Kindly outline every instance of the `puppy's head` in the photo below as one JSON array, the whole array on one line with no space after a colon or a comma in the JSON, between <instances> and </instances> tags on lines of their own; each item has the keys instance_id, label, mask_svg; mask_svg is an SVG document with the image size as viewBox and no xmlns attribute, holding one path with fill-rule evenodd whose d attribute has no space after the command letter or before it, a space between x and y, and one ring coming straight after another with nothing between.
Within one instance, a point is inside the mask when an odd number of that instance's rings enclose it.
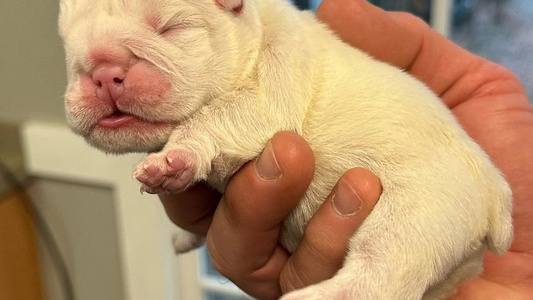
<instances>
[{"instance_id":1,"label":"puppy's head","mask_svg":"<svg viewBox=\"0 0 533 300\"><path fill-rule=\"evenodd\" d=\"M250 71L259 47L261 35L255 0L61 0L59 26L66 50L68 81L65 103L68 123L75 132L85 137L89 143L107 152L115 153L155 151L164 145L174 127L185 120L211 99L235 88L238 81Z\"/></svg>"}]
</instances>

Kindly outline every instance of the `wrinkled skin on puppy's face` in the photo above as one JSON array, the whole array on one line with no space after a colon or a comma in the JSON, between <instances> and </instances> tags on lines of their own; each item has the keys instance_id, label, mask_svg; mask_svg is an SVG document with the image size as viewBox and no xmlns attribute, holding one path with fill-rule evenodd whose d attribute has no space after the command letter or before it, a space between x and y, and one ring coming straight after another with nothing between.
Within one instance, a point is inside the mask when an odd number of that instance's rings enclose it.
<instances>
[{"instance_id":1,"label":"wrinkled skin on puppy's face","mask_svg":"<svg viewBox=\"0 0 533 300\"><path fill-rule=\"evenodd\" d=\"M84 137L90 144L109 153L144 152L156 151L164 145L173 129L186 120L210 100L230 90L241 77L248 64L256 46L258 24L254 23L252 4L243 7L242 1L210 0L62 0L59 21L60 33L63 39L67 58L68 85L65 100L67 120L73 130Z\"/></svg>"}]
</instances>

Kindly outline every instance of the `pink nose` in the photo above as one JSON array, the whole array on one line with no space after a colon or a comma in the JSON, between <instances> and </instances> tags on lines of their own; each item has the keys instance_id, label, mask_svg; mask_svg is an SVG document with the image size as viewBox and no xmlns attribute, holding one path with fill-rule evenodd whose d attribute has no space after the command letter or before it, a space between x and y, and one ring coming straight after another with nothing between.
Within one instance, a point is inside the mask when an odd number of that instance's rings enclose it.
<instances>
[{"instance_id":1,"label":"pink nose","mask_svg":"<svg viewBox=\"0 0 533 300\"><path fill-rule=\"evenodd\" d=\"M96 87L96 96L100 99L106 101L115 101L123 95L124 91L124 85L123 83L126 78L126 71L121 66L107 63L99 65L95 68L92 74L92 80Z\"/></svg>"}]
</instances>

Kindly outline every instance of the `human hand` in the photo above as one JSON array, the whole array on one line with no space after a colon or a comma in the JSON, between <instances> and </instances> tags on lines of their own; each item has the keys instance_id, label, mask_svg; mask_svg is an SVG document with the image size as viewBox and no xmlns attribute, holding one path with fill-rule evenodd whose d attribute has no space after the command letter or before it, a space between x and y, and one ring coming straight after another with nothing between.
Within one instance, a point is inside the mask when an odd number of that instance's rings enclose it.
<instances>
[{"instance_id":1,"label":"human hand","mask_svg":"<svg viewBox=\"0 0 533 300\"><path fill-rule=\"evenodd\" d=\"M483 274L463 285L452 299L531 299L533 293L533 110L518 79L503 67L472 54L433 31L422 21L406 13L386 12L362 0L324 0L317 13L318 17L325 22L346 42L384 61L400 67L427 84L449 107L472 138L476 140L489 155L505 176L512 188L514 200L513 205L514 240L508 253L504 256L486 255Z\"/></svg>"},{"instance_id":2,"label":"human hand","mask_svg":"<svg viewBox=\"0 0 533 300\"><path fill-rule=\"evenodd\" d=\"M343 175L334 189L335 201L330 196L311 220L306 228L306 233L297 251L290 256L278 243L281 222L302 197L312 178L314 171L313 153L303 138L291 132L280 132L275 135L258 160L248 163L231 179L221 200L219 195L204 184L200 184L179 195L159 195L168 215L177 225L189 231L205 235L209 251L215 268L249 294L259 299L277 299L282 293L309 285L332 277L342 264L350 237L373 208L381 192L379 180L369 171L362 169L352 169ZM352 187L364 203L356 215L351 213L360 207L357 197L352 191ZM279 166L280 172L276 170L275 165Z\"/></svg>"}]
</instances>

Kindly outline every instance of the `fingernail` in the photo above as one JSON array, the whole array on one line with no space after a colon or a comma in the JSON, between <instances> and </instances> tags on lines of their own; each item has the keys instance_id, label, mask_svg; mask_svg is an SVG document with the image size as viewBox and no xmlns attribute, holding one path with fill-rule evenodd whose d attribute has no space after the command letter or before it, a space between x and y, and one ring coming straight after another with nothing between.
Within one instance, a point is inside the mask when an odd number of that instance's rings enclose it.
<instances>
[{"instance_id":1,"label":"fingernail","mask_svg":"<svg viewBox=\"0 0 533 300\"><path fill-rule=\"evenodd\" d=\"M356 214L360 211L363 206L363 202L355 190L351 186L348 182L341 178L336 191L332 197L332 201L334 209L336 213L343 217L347 217L352 216Z\"/></svg>"},{"instance_id":2,"label":"fingernail","mask_svg":"<svg viewBox=\"0 0 533 300\"><path fill-rule=\"evenodd\" d=\"M276 159L272 146L271 142L269 141L262 153L256 161L255 164L255 168L257 176L263 180L268 181L275 180L281 177L281 170Z\"/></svg>"}]
</instances>

